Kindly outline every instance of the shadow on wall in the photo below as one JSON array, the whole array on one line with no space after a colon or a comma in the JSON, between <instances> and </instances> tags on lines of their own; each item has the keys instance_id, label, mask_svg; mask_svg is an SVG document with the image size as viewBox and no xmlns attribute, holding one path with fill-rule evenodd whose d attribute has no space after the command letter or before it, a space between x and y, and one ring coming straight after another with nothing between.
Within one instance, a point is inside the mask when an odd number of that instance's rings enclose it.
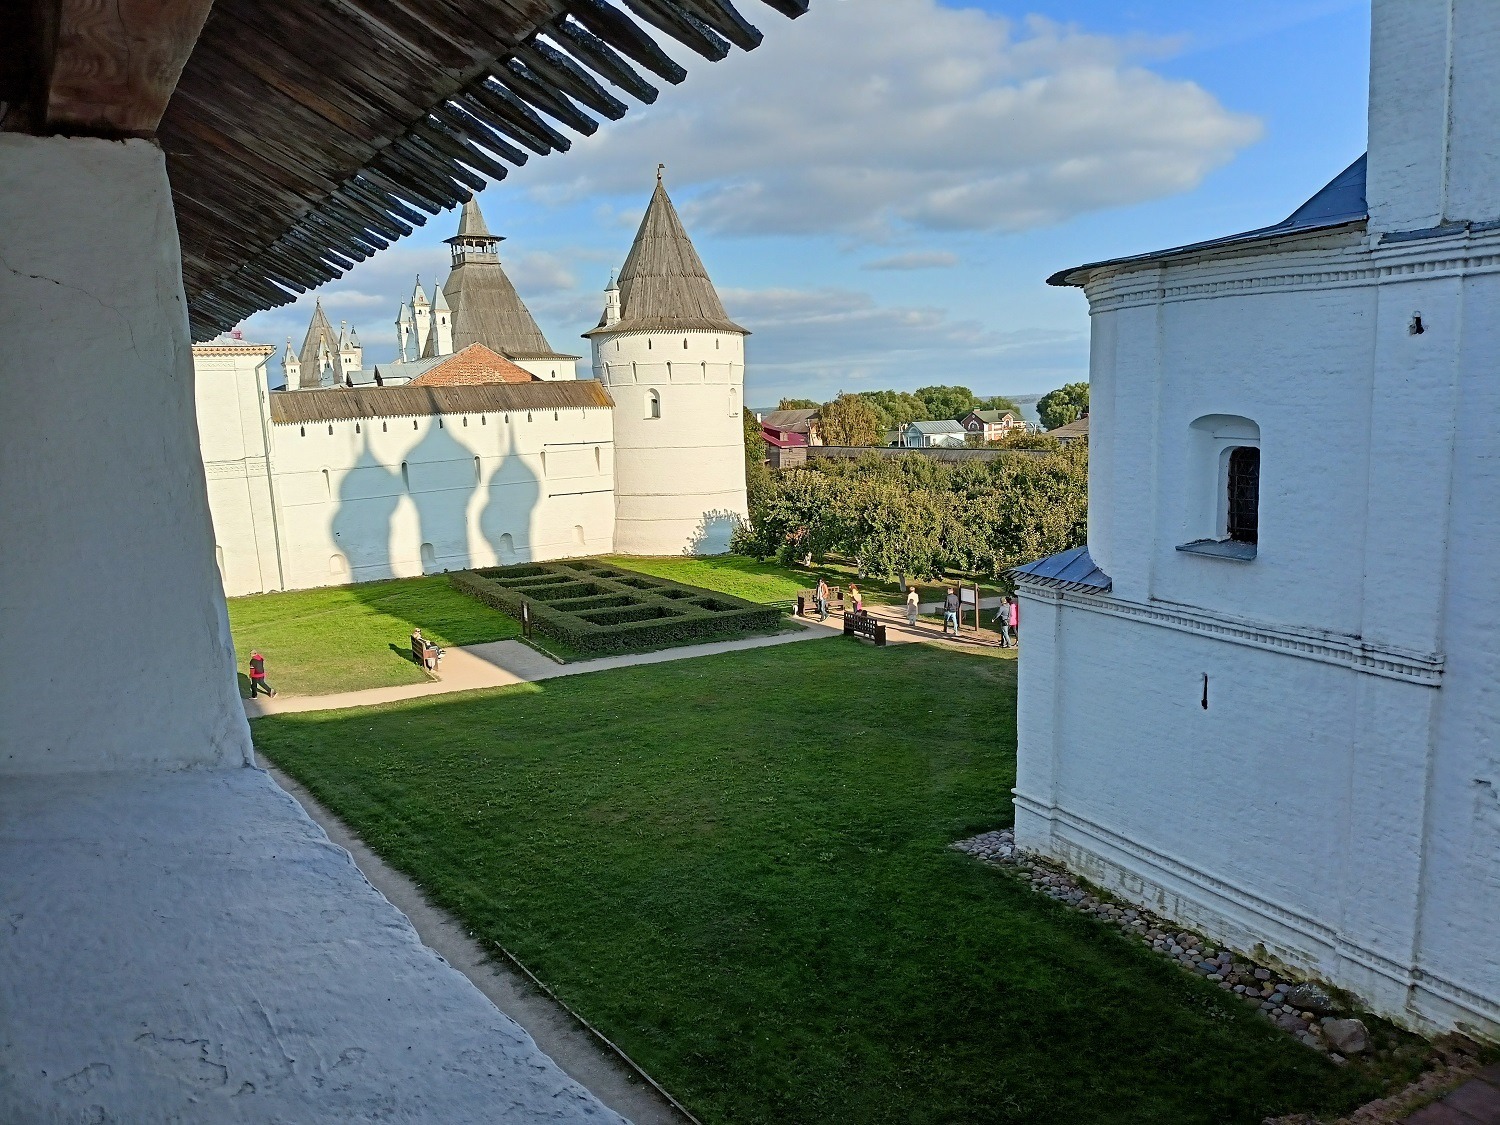
<instances>
[{"instance_id":1,"label":"shadow on wall","mask_svg":"<svg viewBox=\"0 0 1500 1125\"><path fill-rule=\"evenodd\" d=\"M370 432L364 434L359 458L340 482L330 528L336 549L329 561L329 581L361 583L414 573L435 574L498 562L512 562L529 553L542 493L538 475L512 450L515 444L504 414L430 416L424 432L396 464L381 461L371 450ZM364 426L389 426L388 433L417 420L406 418L364 420ZM475 450L505 450L499 461L477 455ZM403 498L410 498L413 513L403 512Z\"/></svg>"},{"instance_id":2,"label":"shadow on wall","mask_svg":"<svg viewBox=\"0 0 1500 1125\"><path fill-rule=\"evenodd\" d=\"M713 510L704 513L683 551L687 556L724 554L729 551L732 535L744 521L740 514L730 510Z\"/></svg>"}]
</instances>

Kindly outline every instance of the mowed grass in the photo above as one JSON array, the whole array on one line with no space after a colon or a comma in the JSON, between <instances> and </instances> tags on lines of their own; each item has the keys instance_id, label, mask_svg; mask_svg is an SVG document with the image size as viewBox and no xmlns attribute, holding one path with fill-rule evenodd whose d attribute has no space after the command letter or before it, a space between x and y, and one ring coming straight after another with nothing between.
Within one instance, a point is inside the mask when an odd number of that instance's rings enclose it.
<instances>
[{"instance_id":1,"label":"mowed grass","mask_svg":"<svg viewBox=\"0 0 1500 1125\"><path fill-rule=\"evenodd\" d=\"M266 657L268 680L283 694L312 695L421 682L428 677L410 658L409 638L413 628L422 628L424 635L444 647L482 643L520 635L517 621L455 590L445 576L429 576L229 599L228 606L243 694L248 694L247 666L250 652L257 649Z\"/></svg>"},{"instance_id":2,"label":"mowed grass","mask_svg":"<svg viewBox=\"0 0 1500 1125\"><path fill-rule=\"evenodd\" d=\"M708 1123L1059 1123L1258 1123L1271 1113L1346 1108L1368 1091L1364 1077L1338 1069L1251 1014L1246 1005L1100 925L947 848L955 838L1010 823L1015 753L1013 661L915 644L877 650L837 638L360 710L262 718L252 728L259 751L292 774L485 944L502 943Z\"/></svg>"}]
</instances>

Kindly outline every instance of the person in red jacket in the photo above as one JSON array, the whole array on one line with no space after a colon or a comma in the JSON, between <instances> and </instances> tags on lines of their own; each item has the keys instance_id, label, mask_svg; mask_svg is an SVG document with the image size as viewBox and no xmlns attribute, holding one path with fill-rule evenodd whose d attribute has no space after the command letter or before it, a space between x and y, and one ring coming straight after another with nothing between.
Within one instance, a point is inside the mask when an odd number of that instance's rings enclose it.
<instances>
[{"instance_id":1,"label":"person in red jacket","mask_svg":"<svg viewBox=\"0 0 1500 1125\"><path fill-rule=\"evenodd\" d=\"M269 683L266 678L265 659L258 651L252 651L249 663L249 675L251 683L251 698L255 698L263 689L269 697L275 697L277 692Z\"/></svg>"}]
</instances>

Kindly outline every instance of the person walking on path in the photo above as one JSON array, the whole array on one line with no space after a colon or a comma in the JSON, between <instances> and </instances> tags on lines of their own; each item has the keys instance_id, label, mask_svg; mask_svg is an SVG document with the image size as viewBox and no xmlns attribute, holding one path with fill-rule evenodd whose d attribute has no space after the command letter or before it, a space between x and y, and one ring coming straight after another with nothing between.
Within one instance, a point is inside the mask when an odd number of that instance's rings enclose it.
<instances>
[{"instance_id":1,"label":"person walking on path","mask_svg":"<svg viewBox=\"0 0 1500 1125\"><path fill-rule=\"evenodd\" d=\"M960 599L954 587L948 587L943 604L944 619L943 632L946 636L950 623L952 627L954 636L959 635L959 627L958 616L960 608Z\"/></svg>"},{"instance_id":2,"label":"person walking on path","mask_svg":"<svg viewBox=\"0 0 1500 1125\"><path fill-rule=\"evenodd\" d=\"M859 588L856 584L851 583L849 587L849 595L853 608L853 613L858 614L863 612L863 605L862 594Z\"/></svg>"},{"instance_id":3,"label":"person walking on path","mask_svg":"<svg viewBox=\"0 0 1500 1125\"><path fill-rule=\"evenodd\" d=\"M908 626L912 628L917 627L919 604L919 596L916 586L911 584L908 588L905 604Z\"/></svg>"},{"instance_id":4,"label":"person walking on path","mask_svg":"<svg viewBox=\"0 0 1500 1125\"><path fill-rule=\"evenodd\" d=\"M815 602L819 615L819 622L826 621L829 615L830 590L825 578L820 575L815 592Z\"/></svg>"},{"instance_id":5,"label":"person walking on path","mask_svg":"<svg viewBox=\"0 0 1500 1125\"><path fill-rule=\"evenodd\" d=\"M1012 647L1010 628L1010 596L1006 595L997 609L994 616L994 624L999 633L1001 648L1008 648Z\"/></svg>"},{"instance_id":6,"label":"person walking on path","mask_svg":"<svg viewBox=\"0 0 1500 1125\"><path fill-rule=\"evenodd\" d=\"M252 651L249 662L249 676L251 684L251 699L256 698L262 690L270 697L274 697L278 694L266 679L265 658L257 651Z\"/></svg>"}]
</instances>

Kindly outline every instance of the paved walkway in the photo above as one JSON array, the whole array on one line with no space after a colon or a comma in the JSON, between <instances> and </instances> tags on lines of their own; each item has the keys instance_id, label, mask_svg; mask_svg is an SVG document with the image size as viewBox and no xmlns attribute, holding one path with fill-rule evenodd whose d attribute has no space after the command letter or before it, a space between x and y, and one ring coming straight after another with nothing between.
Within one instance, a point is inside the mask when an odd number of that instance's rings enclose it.
<instances>
[{"instance_id":1,"label":"paved walkway","mask_svg":"<svg viewBox=\"0 0 1500 1125\"><path fill-rule=\"evenodd\" d=\"M1404 1120L1405 1125L1500 1125L1500 1064L1492 1064L1479 1072L1478 1076L1464 1084L1441 1100L1425 1107Z\"/></svg>"},{"instance_id":2,"label":"paved walkway","mask_svg":"<svg viewBox=\"0 0 1500 1125\"><path fill-rule=\"evenodd\" d=\"M265 715L341 709L575 675L613 668L660 663L799 642L839 634L843 625L832 617L827 625L808 620L796 622L797 631L744 639L684 646L654 652L623 655L565 664L555 662L519 641L509 640L447 650L438 680L415 684L322 695L261 697L243 702L247 714L252 720Z\"/></svg>"}]
</instances>

